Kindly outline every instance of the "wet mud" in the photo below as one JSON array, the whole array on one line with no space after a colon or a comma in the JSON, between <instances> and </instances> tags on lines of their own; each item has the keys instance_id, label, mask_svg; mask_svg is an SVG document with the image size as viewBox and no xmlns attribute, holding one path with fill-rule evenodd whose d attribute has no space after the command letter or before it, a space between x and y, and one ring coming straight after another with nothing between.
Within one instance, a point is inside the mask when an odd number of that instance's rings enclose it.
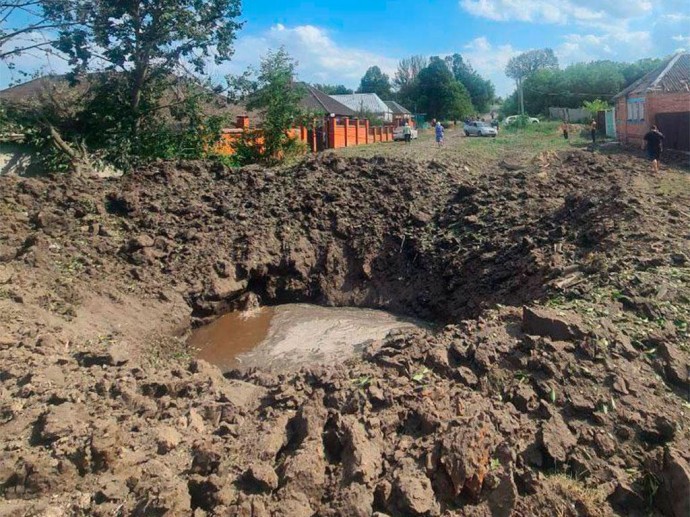
<instances>
[{"instance_id":1,"label":"wet mud","mask_svg":"<svg viewBox=\"0 0 690 517\"><path fill-rule=\"evenodd\" d=\"M407 318L400 318L388 313L369 309L321 307L307 304L289 304L272 307L264 307L227 314L206 326L195 330L190 338L189 345L198 351L195 356L217 366L225 371L235 368L263 368L269 370L298 370L304 366L335 364L361 355L366 344L385 338L391 331L419 328L424 324Z\"/></svg>"}]
</instances>

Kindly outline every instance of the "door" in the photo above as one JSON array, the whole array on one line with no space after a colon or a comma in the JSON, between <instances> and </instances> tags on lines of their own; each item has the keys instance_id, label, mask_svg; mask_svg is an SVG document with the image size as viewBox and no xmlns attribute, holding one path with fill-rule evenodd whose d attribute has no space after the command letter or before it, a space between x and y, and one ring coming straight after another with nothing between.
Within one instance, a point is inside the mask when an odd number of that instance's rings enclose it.
<instances>
[{"instance_id":1,"label":"door","mask_svg":"<svg viewBox=\"0 0 690 517\"><path fill-rule=\"evenodd\" d=\"M656 124L658 128L665 136L664 147L668 149L672 149L684 151L690 151L690 112L683 112L679 113L660 113L656 115Z\"/></svg>"}]
</instances>

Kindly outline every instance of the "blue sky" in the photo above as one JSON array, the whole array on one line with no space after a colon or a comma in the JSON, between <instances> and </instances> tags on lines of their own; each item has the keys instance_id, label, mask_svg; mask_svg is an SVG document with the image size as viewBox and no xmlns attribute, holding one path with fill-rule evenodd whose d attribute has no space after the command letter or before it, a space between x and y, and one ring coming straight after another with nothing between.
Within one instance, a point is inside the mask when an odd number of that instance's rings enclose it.
<instances>
[{"instance_id":1,"label":"blue sky","mask_svg":"<svg viewBox=\"0 0 690 517\"><path fill-rule=\"evenodd\" d=\"M481 73L495 82L499 95L509 94L514 87L503 71L507 60L525 50L549 46L554 49L562 66L575 62L602 59L629 61L645 57L662 57L682 48L690 50L690 1L685 0L470 0L309 0L244 0L243 17L246 23L237 40L235 59L211 71L219 80L227 73L239 73L249 65L255 65L268 49L284 45L298 61L301 79L313 82L343 83L355 88L368 66L377 65L392 74L399 59L413 54L442 55L459 52ZM16 65L23 69L62 72L67 66L56 57L47 62L42 55L24 56ZM0 64L0 87L18 78Z\"/></svg>"}]
</instances>

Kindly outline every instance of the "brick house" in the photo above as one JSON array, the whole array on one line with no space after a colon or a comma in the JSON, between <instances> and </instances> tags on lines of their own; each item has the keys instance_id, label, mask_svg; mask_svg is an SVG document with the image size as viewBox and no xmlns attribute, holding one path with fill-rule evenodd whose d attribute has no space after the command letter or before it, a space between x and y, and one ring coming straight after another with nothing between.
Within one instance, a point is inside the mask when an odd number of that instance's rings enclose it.
<instances>
[{"instance_id":1,"label":"brick house","mask_svg":"<svg viewBox=\"0 0 690 517\"><path fill-rule=\"evenodd\" d=\"M641 145L645 134L652 125L657 125L666 137L665 144L667 148L690 151L690 52L681 52L666 60L661 66L644 76L614 97L615 107L616 133L621 142L633 145Z\"/></svg>"}]
</instances>

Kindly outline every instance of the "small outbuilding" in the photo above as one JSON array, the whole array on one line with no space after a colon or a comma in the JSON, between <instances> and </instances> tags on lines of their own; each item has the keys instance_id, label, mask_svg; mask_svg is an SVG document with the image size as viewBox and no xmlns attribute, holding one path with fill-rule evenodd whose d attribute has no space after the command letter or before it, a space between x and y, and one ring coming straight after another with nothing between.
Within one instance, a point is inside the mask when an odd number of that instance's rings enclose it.
<instances>
[{"instance_id":1,"label":"small outbuilding","mask_svg":"<svg viewBox=\"0 0 690 517\"><path fill-rule=\"evenodd\" d=\"M407 122L413 122L413 118L412 113L403 106L397 102L392 100L390 101L384 101L389 108L392 114L393 120L394 125L399 126L403 125Z\"/></svg>"},{"instance_id":2,"label":"small outbuilding","mask_svg":"<svg viewBox=\"0 0 690 517\"><path fill-rule=\"evenodd\" d=\"M661 66L644 76L614 97L616 133L618 138L624 143L641 146L645 133L655 124L665 136L665 148L690 151L690 52L680 52L665 61Z\"/></svg>"}]
</instances>

